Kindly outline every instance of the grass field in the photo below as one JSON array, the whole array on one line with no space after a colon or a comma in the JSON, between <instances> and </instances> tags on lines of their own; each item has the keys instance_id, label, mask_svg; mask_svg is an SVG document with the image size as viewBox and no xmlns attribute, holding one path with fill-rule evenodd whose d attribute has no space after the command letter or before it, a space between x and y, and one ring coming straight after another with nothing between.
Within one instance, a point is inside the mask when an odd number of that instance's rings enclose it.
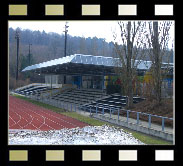
<instances>
[{"instance_id":1,"label":"grass field","mask_svg":"<svg viewBox=\"0 0 183 166\"><path fill-rule=\"evenodd\" d=\"M14 96L21 99L25 100L41 107L43 107L58 113L74 118L78 120L86 123L93 126L100 126L106 124L112 126L117 126L115 125L92 118L84 116L75 112L69 112L64 110L60 108L59 108L46 104L36 101L32 100L22 96L18 95L12 95ZM120 127L121 128L130 133L132 133L133 136L139 140L145 143L145 144L152 145L172 145L172 143L161 139L144 134L126 128ZM119 127L118 125L117 127Z\"/></svg>"}]
</instances>

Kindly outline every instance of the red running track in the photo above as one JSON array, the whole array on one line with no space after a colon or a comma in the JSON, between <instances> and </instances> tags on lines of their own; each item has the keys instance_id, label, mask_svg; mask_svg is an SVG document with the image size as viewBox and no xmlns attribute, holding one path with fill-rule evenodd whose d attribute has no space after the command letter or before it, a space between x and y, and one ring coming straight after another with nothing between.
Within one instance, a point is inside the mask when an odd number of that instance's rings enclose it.
<instances>
[{"instance_id":1,"label":"red running track","mask_svg":"<svg viewBox=\"0 0 183 166\"><path fill-rule=\"evenodd\" d=\"M70 117L60 114L56 113L44 108L38 106L21 99L11 96L9 96L9 129L22 129L41 130L45 131L48 130L57 130L65 128L71 128L82 127L87 126L87 124L79 121Z\"/></svg>"}]
</instances>

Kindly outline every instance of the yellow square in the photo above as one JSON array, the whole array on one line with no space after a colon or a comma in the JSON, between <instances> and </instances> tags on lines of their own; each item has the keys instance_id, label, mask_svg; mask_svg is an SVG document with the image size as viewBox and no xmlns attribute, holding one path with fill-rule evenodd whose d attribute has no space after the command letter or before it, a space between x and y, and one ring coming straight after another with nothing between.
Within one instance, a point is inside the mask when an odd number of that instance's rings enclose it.
<instances>
[{"instance_id":1,"label":"yellow square","mask_svg":"<svg viewBox=\"0 0 183 166\"><path fill-rule=\"evenodd\" d=\"M28 161L28 151L26 150L10 150L9 153L9 161Z\"/></svg>"},{"instance_id":2,"label":"yellow square","mask_svg":"<svg viewBox=\"0 0 183 166\"><path fill-rule=\"evenodd\" d=\"M45 15L64 15L64 5L45 5Z\"/></svg>"},{"instance_id":3,"label":"yellow square","mask_svg":"<svg viewBox=\"0 0 183 166\"><path fill-rule=\"evenodd\" d=\"M82 153L82 160L85 161L100 161L101 159L101 151L99 150L83 150Z\"/></svg>"},{"instance_id":4,"label":"yellow square","mask_svg":"<svg viewBox=\"0 0 183 166\"><path fill-rule=\"evenodd\" d=\"M46 150L46 161L64 161L64 151L62 150Z\"/></svg>"},{"instance_id":5,"label":"yellow square","mask_svg":"<svg viewBox=\"0 0 183 166\"><path fill-rule=\"evenodd\" d=\"M119 161L137 161L137 150L119 150Z\"/></svg>"},{"instance_id":6,"label":"yellow square","mask_svg":"<svg viewBox=\"0 0 183 166\"><path fill-rule=\"evenodd\" d=\"M137 15L137 5L118 5L118 15Z\"/></svg>"},{"instance_id":7,"label":"yellow square","mask_svg":"<svg viewBox=\"0 0 183 166\"><path fill-rule=\"evenodd\" d=\"M82 5L82 15L100 15L100 5Z\"/></svg>"},{"instance_id":8,"label":"yellow square","mask_svg":"<svg viewBox=\"0 0 183 166\"><path fill-rule=\"evenodd\" d=\"M14 15L27 15L27 5L9 5L9 15L13 16Z\"/></svg>"}]
</instances>

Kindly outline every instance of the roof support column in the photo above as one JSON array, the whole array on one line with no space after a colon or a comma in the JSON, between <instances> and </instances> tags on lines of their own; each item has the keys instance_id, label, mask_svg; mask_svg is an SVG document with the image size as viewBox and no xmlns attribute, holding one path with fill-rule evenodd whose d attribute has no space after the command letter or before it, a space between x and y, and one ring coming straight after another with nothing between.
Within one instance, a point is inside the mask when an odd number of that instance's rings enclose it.
<instances>
[{"instance_id":1,"label":"roof support column","mask_svg":"<svg viewBox=\"0 0 183 166\"><path fill-rule=\"evenodd\" d=\"M51 78L51 82L50 80L51 86L51 90L52 88L52 73L51 76L50 75Z\"/></svg>"},{"instance_id":2,"label":"roof support column","mask_svg":"<svg viewBox=\"0 0 183 166\"><path fill-rule=\"evenodd\" d=\"M102 91L104 91L104 84L105 72L103 67L103 69L102 82Z\"/></svg>"},{"instance_id":3,"label":"roof support column","mask_svg":"<svg viewBox=\"0 0 183 166\"><path fill-rule=\"evenodd\" d=\"M80 88L82 88L82 75L80 75Z\"/></svg>"},{"instance_id":4,"label":"roof support column","mask_svg":"<svg viewBox=\"0 0 183 166\"><path fill-rule=\"evenodd\" d=\"M64 84L66 84L66 75L64 75Z\"/></svg>"},{"instance_id":5,"label":"roof support column","mask_svg":"<svg viewBox=\"0 0 183 166\"><path fill-rule=\"evenodd\" d=\"M104 90L104 74L102 77L102 90Z\"/></svg>"}]
</instances>

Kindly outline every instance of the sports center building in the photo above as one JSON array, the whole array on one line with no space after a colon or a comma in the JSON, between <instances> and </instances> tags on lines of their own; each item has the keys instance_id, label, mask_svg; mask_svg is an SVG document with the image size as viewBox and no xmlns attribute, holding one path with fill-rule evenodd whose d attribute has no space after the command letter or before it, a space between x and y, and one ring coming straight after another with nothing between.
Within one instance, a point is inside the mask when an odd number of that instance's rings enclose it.
<instances>
[{"instance_id":1,"label":"sports center building","mask_svg":"<svg viewBox=\"0 0 183 166\"><path fill-rule=\"evenodd\" d=\"M108 76L114 76L116 75L115 71L115 67L119 67L121 66L120 59L111 57L95 56L89 55L75 54L73 55L67 56L62 58L56 59L49 61L29 66L22 70L22 72L30 71L34 72L38 74L44 74L45 76L45 83L48 84L58 84L56 85L71 84L77 86L77 88L96 89L101 89L101 90L105 89L107 84L108 79ZM143 75L151 66L151 61L141 61L141 64L138 60L136 63L139 63L137 66L138 73ZM64 75L66 75L66 80L64 80Z\"/></svg>"},{"instance_id":2,"label":"sports center building","mask_svg":"<svg viewBox=\"0 0 183 166\"><path fill-rule=\"evenodd\" d=\"M44 99L48 98L58 103L63 102L76 105L83 105L90 104L88 105L99 103L103 106L115 108L121 108L125 106L127 97L119 94L110 94L110 95L106 93L106 87L109 80L109 76L117 76L115 68L123 66L122 65L119 58L108 57L78 54L72 55L37 64L29 66L22 70L22 72L33 72L45 76L45 83L36 84L32 84L16 89L16 92L23 95L36 97L38 99ZM136 60L135 62L137 65L137 71L138 75L144 75L150 68L153 62L149 61L142 61ZM134 96L134 103L141 101L140 97ZM173 64L169 64L170 66L170 74L173 75ZM167 63L163 63L163 67L166 67Z\"/></svg>"},{"instance_id":3,"label":"sports center building","mask_svg":"<svg viewBox=\"0 0 183 166\"><path fill-rule=\"evenodd\" d=\"M50 100L54 103L67 103L75 105L84 106L88 105L96 107L96 103L100 103L101 109L105 106L109 111L109 108L121 108L125 106L127 97L115 93L110 95L106 93L106 88L109 80L109 76L117 76L115 68L122 66L119 58L108 57L78 54L72 55L37 64L29 66L22 70L22 72L33 72L45 76L45 83L36 84L32 84L16 89L16 93L35 98L39 100ZM137 70L138 74L143 75L151 66L151 61L140 61L142 62L136 61L137 65ZM134 96L134 104L140 101L143 100L139 97Z\"/></svg>"},{"instance_id":4,"label":"sports center building","mask_svg":"<svg viewBox=\"0 0 183 166\"><path fill-rule=\"evenodd\" d=\"M22 72L32 72L45 76L45 81L44 85L48 87L64 88L65 87L80 89L95 90L105 92L106 86L107 86L111 76L117 76L115 69L122 66L122 64L119 58L108 57L78 54L72 55L60 58L29 66L22 70ZM144 76L151 67L152 63L151 61L135 60L135 64L137 67L137 75ZM173 79L173 67L174 67L173 63L168 63L169 71L169 78ZM167 63L162 63L162 69L167 67Z\"/></svg>"}]
</instances>

